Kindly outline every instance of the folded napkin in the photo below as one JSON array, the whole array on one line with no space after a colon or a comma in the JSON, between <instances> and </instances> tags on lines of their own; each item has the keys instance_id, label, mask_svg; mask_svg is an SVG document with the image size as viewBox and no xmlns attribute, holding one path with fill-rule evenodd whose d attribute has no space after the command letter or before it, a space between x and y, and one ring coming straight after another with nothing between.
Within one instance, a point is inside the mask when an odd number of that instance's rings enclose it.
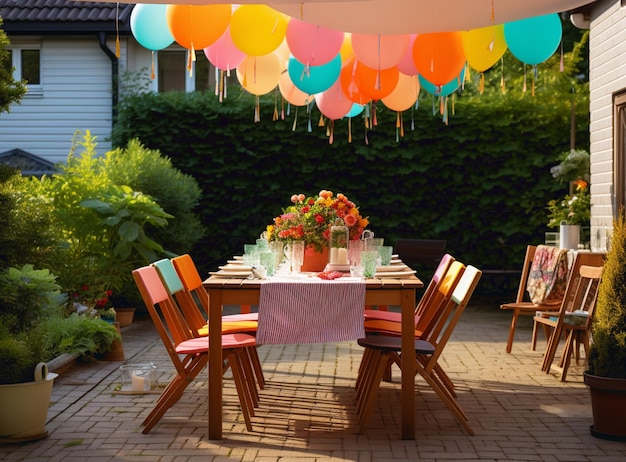
<instances>
[{"instance_id":1,"label":"folded napkin","mask_svg":"<svg viewBox=\"0 0 626 462\"><path fill-rule=\"evenodd\" d=\"M568 275L568 263L567 256L568 250L550 246L538 245L532 262L527 284L527 290L533 303L538 304L558 303L564 298Z\"/></svg>"},{"instance_id":2,"label":"folded napkin","mask_svg":"<svg viewBox=\"0 0 626 462\"><path fill-rule=\"evenodd\" d=\"M257 344L290 344L330 342L359 339L365 337L364 326L365 282L361 280L323 280L315 278L293 280L268 280L261 283L258 317Z\"/></svg>"}]
</instances>

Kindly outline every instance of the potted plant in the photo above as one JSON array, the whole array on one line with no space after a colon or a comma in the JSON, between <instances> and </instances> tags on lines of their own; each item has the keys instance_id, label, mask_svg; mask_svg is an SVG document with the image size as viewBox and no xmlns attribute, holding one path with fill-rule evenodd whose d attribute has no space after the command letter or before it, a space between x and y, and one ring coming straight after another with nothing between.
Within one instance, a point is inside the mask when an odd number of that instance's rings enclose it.
<instances>
[{"instance_id":1,"label":"potted plant","mask_svg":"<svg viewBox=\"0 0 626 462\"><path fill-rule=\"evenodd\" d=\"M613 236L605 259L603 275L599 290L592 327L593 342L590 349L588 370L584 372L584 382L588 385L590 390L594 424L590 428L592 435L608 439L626 441L626 426L623 421L626 414L626 218L623 208L614 220Z\"/></svg>"},{"instance_id":2,"label":"potted plant","mask_svg":"<svg viewBox=\"0 0 626 462\"><path fill-rule=\"evenodd\" d=\"M565 183L569 185L569 193L562 198L552 200L548 202L548 228L559 228L560 248L577 249L580 242L589 242L588 230L590 223L590 196L588 188L590 165L590 157L588 152L583 150L572 150L563 154L561 163L551 168L550 172L555 180L560 183Z\"/></svg>"},{"instance_id":3,"label":"potted plant","mask_svg":"<svg viewBox=\"0 0 626 462\"><path fill-rule=\"evenodd\" d=\"M340 193L335 196L332 191L322 190L317 196L307 197L303 194L292 195L291 199L292 205L284 208L282 214L274 218L274 223L266 227L268 241L280 241L287 243L294 241L305 241L305 261L302 266L302 271L322 271L328 262L328 247L331 228L337 219L341 218L348 229L350 240L360 239L363 232L369 223L368 218L362 217L357 206L344 195ZM310 265L310 260L317 260L315 264Z\"/></svg>"},{"instance_id":4,"label":"potted plant","mask_svg":"<svg viewBox=\"0 0 626 462\"><path fill-rule=\"evenodd\" d=\"M47 436L45 425L53 381L58 375L48 372L45 363L47 353L44 340L35 335L30 335L31 328L48 307L61 305L60 287L56 284L54 276L47 270L37 270L28 264L20 268L10 267L0 275L0 442L21 442L38 440Z\"/></svg>"}]
</instances>

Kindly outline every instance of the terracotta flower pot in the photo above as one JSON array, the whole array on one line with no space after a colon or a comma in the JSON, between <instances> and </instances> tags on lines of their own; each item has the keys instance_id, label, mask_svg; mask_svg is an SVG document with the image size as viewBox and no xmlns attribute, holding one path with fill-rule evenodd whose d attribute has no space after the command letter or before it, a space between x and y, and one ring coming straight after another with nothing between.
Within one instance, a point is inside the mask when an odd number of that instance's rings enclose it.
<instances>
[{"instance_id":1,"label":"terracotta flower pot","mask_svg":"<svg viewBox=\"0 0 626 462\"><path fill-rule=\"evenodd\" d=\"M116 314L116 321L120 323L120 327L124 327L130 325L133 321L135 309L134 307L130 308L115 308Z\"/></svg>"},{"instance_id":2,"label":"terracotta flower pot","mask_svg":"<svg viewBox=\"0 0 626 462\"><path fill-rule=\"evenodd\" d=\"M602 377L589 374L586 371L583 375L585 384L589 386L591 399L593 418L594 423L590 428L592 435L606 439L618 441L626 441L626 426L623 421L626 415L626 379L621 379Z\"/></svg>"},{"instance_id":3,"label":"terracotta flower pot","mask_svg":"<svg viewBox=\"0 0 626 462\"><path fill-rule=\"evenodd\" d=\"M305 249L303 263L301 269L302 272L319 272L323 271L328 263L328 247L324 247L322 252L317 252L313 245L308 245Z\"/></svg>"}]
</instances>

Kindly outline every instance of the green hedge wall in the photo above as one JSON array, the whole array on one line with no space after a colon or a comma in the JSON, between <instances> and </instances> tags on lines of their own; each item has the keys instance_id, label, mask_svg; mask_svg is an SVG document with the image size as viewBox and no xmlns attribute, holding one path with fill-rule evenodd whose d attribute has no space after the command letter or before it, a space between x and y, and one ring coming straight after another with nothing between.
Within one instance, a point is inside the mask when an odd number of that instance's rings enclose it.
<instances>
[{"instance_id":1,"label":"green hedge wall","mask_svg":"<svg viewBox=\"0 0 626 462\"><path fill-rule=\"evenodd\" d=\"M259 122L255 122L255 98L234 88L221 104L213 93L176 93L132 95L126 98L113 134L114 145L125 145L132 137L170 157L176 167L196 178L204 194L197 212L209 232L193 254L203 272L213 270L227 258L243 251L243 244L254 240L290 200L292 193L316 194L321 188L344 193L370 218L372 230L392 244L398 238L447 238L449 251L462 261L484 268L520 267L526 244L542 242L546 229L546 202L566 193L566 186L555 183L548 170L559 162L558 156L570 150L570 99L541 94L503 95L472 97L454 96L448 100L448 124L444 123L435 97L422 93L418 107L403 113L404 137L400 137L396 126L397 114L379 104L376 111L377 125L367 130L363 115L335 122L331 144L328 125L319 127L320 115L316 109L285 107L277 94L261 97ZM588 149L588 103L576 102L576 148ZM279 120L272 120L276 110Z\"/></svg>"}]
</instances>

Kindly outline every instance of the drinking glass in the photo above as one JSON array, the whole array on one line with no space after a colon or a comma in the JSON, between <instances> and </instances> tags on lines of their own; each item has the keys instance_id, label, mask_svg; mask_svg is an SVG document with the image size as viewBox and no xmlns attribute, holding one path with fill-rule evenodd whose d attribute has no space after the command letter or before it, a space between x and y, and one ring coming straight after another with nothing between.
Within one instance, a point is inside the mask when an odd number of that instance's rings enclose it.
<instances>
[{"instance_id":1,"label":"drinking glass","mask_svg":"<svg viewBox=\"0 0 626 462\"><path fill-rule=\"evenodd\" d=\"M392 246L384 246L384 245L378 247L378 251L380 259L380 262L382 266L388 266L390 265L393 248Z\"/></svg>"},{"instance_id":2,"label":"drinking glass","mask_svg":"<svg viewBox=\"0 0 626 462\"><path fill-rule=\"evenodd\" d=\"M361 258L363 269L363 276L366 278L373 278L376 273L376 269L378 258L378 250L366 250L361 252Z\"/></svg>"},{"instance_id":3,"label":"drinking glass","mask_svg":"<svg viewBox=\"0 0 626 462\"><path fill-rule=\"evenodd\" d=\"M272 251L263 251L259 252L260 258L260 264L265 267L266 271L266 275L269 277L274 275L275 271L276 259L276 253Z\"/></svg>"},{"instance_id":4,"label":"drinking glass","mask_svg":"<svg viewBox=\"0 0 626 462\"><path fill-rule=\"evenodd\" d=\"M363 242L365 241L359 240L350 240L348 243L348 261L351 266L360 266L361 262L361 252L363 249Z\"/></svg>"},{"instance_id":5,"label":"drinking glass","mask_svg":"<svg viewBox=\"0 0 626 462\"><path fill-rule=\"evenodd\" d=\"M269 250L269 242L266 240L268 239L260 238L256 240L256 244L260 252L261 251L265 251Z\"/></svg>"},{"instance_id":6,"label":"drinking glass","mask_svg":"<svg viewBox=\"0 0 626 462\"><path fill-rule=\"evenodd\" d=\"M295 273L300 272L304 259L305 241L292 241L289 245L289 249L288 253L291 267L291 272Z\"/></svg>"}]
</instances>

